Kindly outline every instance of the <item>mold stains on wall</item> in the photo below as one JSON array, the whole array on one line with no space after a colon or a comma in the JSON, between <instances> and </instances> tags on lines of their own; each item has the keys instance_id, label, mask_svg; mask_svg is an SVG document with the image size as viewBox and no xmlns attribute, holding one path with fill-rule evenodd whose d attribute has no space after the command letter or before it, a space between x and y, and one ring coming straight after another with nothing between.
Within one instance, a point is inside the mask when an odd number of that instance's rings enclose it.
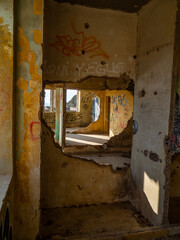
<instances>
[{"instance_id":1,"label":"mold stains on wall","mask_svg":"<svg viewBox=\"0 0 180 240\"><path fill-rule=\"evenodd\" d=\"M146 91L144 89L140 91L139 90L138 97L140 98L144 97L146 95Z\"/></svg>"},{"instance_id":2,"label":"mold stains on wall","mask_svg":"<svg viewBox=\"0 0 180 240\"><path fill-rule=\"evenodd\" d=\"M59 52L64 55L69 57L73 55L78 57L84 55L84 54L88 54L88 57L91 58L98 56L102 56L105 58L109 58L109 57L101 47L102 44L97 40L95 36L91 36L87 37L83 31L77 31L75 28L74 24L71 22L71 26L73 31L77 38L75 38L69 35L56 35L57 41L54 41L56 42L50 44L51 47L53 47ZM88 26L87 23L86 26Z\"/></svg>"},{"instance_id":3,"label":"mold stains on wall","mask_svg":"<svg viewBox=\"0 0 180 240\"><path fill-rule=\"evenodd\" d=\"M151 151L149 154L149 158L154 161L157 162L161 162L163 161L159 158L158 154Z\"/></svg>"}]
</instances>

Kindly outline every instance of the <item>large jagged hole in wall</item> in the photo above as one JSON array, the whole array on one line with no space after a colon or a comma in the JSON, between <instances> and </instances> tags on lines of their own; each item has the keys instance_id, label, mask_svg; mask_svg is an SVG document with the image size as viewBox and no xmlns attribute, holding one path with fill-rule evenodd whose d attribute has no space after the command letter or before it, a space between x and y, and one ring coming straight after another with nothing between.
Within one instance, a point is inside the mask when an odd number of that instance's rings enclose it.
<instances>
[{"instance_id":1,"label":"large jagged hole in wall","mask_svg":"<svg viewBox=\"0 0 180 240\"><path fill-rule=\"evenodd\" d=\"M119 87L109 88L105 84L103 88L101 83L99 88L96 86L97 91L92 87L90 81L86 80L86 83L82 84L78 83L62 84L47 84L45 88L44 111L43 115L44 119L54 132L55 140L61 146L64 153L69 155L81 157L87 159L87 160L92 159L99 163L108 164L114 162L114 169L120 168L119 161L120 156L127 157L126 165L130 163L130 155L131 151L133 130L132 125L133 103L133 91L128 91L128 84L124 89Z\"/></svg>"}]
</instances>

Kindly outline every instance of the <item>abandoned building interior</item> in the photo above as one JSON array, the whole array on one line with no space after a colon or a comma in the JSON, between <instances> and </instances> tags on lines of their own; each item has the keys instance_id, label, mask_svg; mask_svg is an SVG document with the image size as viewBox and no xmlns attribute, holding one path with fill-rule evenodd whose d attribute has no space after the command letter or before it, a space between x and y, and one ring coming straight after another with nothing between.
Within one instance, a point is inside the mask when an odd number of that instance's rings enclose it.
<instances>
[{"instance_id":1,"label":"abandoned building interior","mask_svg":"<svg viewBox=\"0 0 180 240\"><path fill-rule=\"evenodd\" d=\"M174 0L97 0L0 0L0 171L0 240L59 240L70 239L95 240L120 239L129 240L180 239L180 63L180 0Z\"/></svg>"}]
</instances>

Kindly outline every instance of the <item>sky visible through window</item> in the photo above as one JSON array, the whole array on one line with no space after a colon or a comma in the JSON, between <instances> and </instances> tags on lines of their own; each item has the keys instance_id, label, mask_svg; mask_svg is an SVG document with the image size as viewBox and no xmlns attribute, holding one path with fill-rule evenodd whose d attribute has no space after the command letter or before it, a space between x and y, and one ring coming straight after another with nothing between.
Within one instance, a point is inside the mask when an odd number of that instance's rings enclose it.
<instances>
[{"instance_id":1,"label":"sky visible through window","mask_svg":"<svg viewBox=\"0 0 180 240\"><path fill-rule=\"evenodd\" d=\"M69 89L67 89L66 96L66 103L67 103L71 100L73 96L77 95L77 90Z\"/></svg>"},{"instance_id":2,"label":"sky visible through window","mask_svg":"<svg viewBox=\"0 0 180 240\"><path fill-rule=\"evenodd\" d=\"M66 103L70 101L71 100L73 96L77 95L77 90L69 89L67 90L66 99ZM49 89L45 89L45 106L50 106L50 90Z\"/></svg>"},{"instance_id":3,"label":"sky visible through window","mask_svg":"<svg viewBox=\"0 0 180 240\"><path fill-rule=\"evenodd\" d=\"M45 106L50 106L50 91L51 90L47 89L45 91Z\"/></svg>"}]
</instances>

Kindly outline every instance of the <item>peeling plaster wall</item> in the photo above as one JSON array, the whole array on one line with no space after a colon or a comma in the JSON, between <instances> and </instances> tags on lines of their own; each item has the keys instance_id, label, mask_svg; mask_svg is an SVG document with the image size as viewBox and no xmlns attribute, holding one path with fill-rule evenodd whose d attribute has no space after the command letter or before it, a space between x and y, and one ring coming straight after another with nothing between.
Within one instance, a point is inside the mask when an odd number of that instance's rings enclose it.
<instances>
[{"instance_id":1,"label":"peeling plaster wall","mask_svg":"<svg viewBox=\"0 0 180 240\"><path fill-rule=\"evenodd\" d=\"M38 115L40 103L40 94L42 86L41 79L42 81L40 68L42 55L41 52L42 15L42 0L20 0L15 2L15 13L16 27L15 31L16 35L16 77L15 81L16 87L15 91L16 99L15 107L16 111L15 126L16 124L15 139L15 147L14 182L15 184L14 189L15 193L14 204L14 232L13 239L24 240L34 240L38 232L39 222L39 210L40 188L40 124Z\"/></svg>"},{"instance_id":2,"label":"peeling plaster wall","mask_svg":"<svg viewBox=\"0 0 180 240\"><path fill-rule=\"evenodd\" d=\"M45 121L47 122L48 126L49 126L53 129L55 129L55 117L56 113L54 112L44 112L43 115Z\"/></svg>"},{"instance_id":3,"label":"peeling plaster wall","mask_svg":"<svg viewBox=\"0 0 180 240\"><path fill-rule=\"evenodd\" d=\"M169 129L170 106L171 94L173 55L174 41L176 14L176 0L153 0L145 7L140 12L138 18L137 58L137 73L134 98L134 118L138 124L138 133L133 137L132 160L131 168L134 182L134 199L138 199L136 203L143 214L154 224L161 224L167 221L168 201L167 193L168 187L168 165L167 153L169 148L165 149L165 142L168 146L168 141Z\"/></svg>"},{"instance_id":4,"label":"peeling plaster wall","mask_svg":"<svg viewBox=\"0 0 180 240\"><path fill-rule=\"evenodd\" d=\"M136 39L137 15L117 11L93 9L76 5L62 4L52 0L45 0L45 20L44 47L43 74L44 80L54 81L75 82L88 76L109 76L118 77L123 73L127 73L132 79L134 76L135 68L135 61L134 56L136 52Z\"/></svg>"},{"instance_id":5,"label":"peeling plaster wall","mask_svg":"<svg viewBox=\"0 0 180 240\"><path fill-rule=\"evenodd\" d=\"M0 174L6 174L12 172L12 106L13 72L13 0L2 0L0 3L0 133L0 144L1 148L0 153Z\"/></svg>"},{"instance_id":6,"label":"peeling plaster wall","mask_svg":"<svg viewBox=\"0 0 180 240\"><path fill-rule=\"evenodd\" d=\"M124 199L128 193L128 187L129 171L126 167L118 171L113 171L110 166L101 166L92 161L89 161L73 157L69 157L63 154L61 149L58 144L55 144L53 134L47 126L42 122L42 137L41 168L41 207L43 208L64 207L89 204L98 204L106 202L112 202Z\"/></svg>"}]
</instances>

